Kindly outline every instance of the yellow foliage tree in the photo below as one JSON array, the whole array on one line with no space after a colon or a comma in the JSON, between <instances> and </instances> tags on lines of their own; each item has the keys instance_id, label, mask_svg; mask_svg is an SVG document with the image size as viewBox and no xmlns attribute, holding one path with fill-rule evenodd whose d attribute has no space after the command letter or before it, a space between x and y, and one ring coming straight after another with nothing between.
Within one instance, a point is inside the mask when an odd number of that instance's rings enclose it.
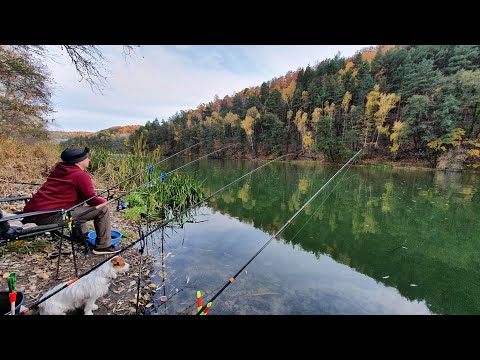
<instances>
[{"instance_id":1,"label":"yellow foliage tree","mask_svg":"<svg viewBox=\"0 0 480 360\"><path fill-rule=\"evenodd\" d=\"M323 110L325 115L332 117L334 116L335 106L336 108L335 103L332 102L330 105L328 99L324 104L324 108Z\"/></svg>"},{"instance_id":2,"label":"yellow foliage tree","mask_svg":"<svg viewBox=\"0 0 480 360\"><path fill-rule=\"evenodd\" d=\"M287 113L287 121L290 122L292 118L293 114L293 110L288 110Z\"/></svg>"},{"instance_id":3,"label":"yellow foliage tree","mask_svg":"<svg viewBox=\"0 0 480 360\"><path fill-rule=\"evenodd\" d=\"M307 91L302 91L301 100L302 105L305 111L306 109L307 111L306 107L310 104L310 99L309 92Z\"/></svg>"},{"instance_id":4,"label":"yellow foliage tree","mask_svg":"<svg viewBox=\"0 0 480 360\"><path fill-rule=\"evenodd\" d=\"M374 90L370 92L367 96L367 101L365 111L365 116L368 118L372 119L378 105L379 98L380 98L379 86L377 83L374 87Z\"/></svg>"},{"instance_id":5,"label":"yellow foliage tree","mask_svg":"<svg viewBox=\"0 0 480 360\"><path fill-rule=\"evenodd\" d=\"M305 135L304 134L302 141L303 139L303 145L306 150L308 150L312 147L313 143L313 136L311 131L307 131Z\"/></svg>"},{"instance_id":6,"label":"yellow foliage tree","mask_svg":"<svg viewBox=\"0 0 480 360\"><path fill-rule=\"evenodd\" d=\"M296 88L296 81L294 80L292 80L288 86L282 91L282 99L283 99L285 103L290 104L291 101Z\"/></svg>"},{"instance_id":7,"label":"yellow foliage tree","mask_svg":"<svg viewBox=\"0 0 480 360\"><path fill-rule=\"evenodd\" d=\"M250 108L249 108L246 115L251 117L256 120L258 120L260 118L260 114L256 107L255 106Z\"/></svg>"},{"instance_id":8,"label":"yellow foliage tree","mask_svg":"<svg viewBox=\"0 0 480 360\"><path fill-rule=\"evenodd\" d=\"M390 139L392 143L392 147L391 145L390 150L392 153L396 153L399 150L400 146L400 142L407 128L407 127L406 123L399 121L395 121L393 125L393 131L391 135L390 134Z\"/></svg>"},{"instance_id":9,"label":"yellow foliage tree","mask_svg":"<svg viewBox=\"0 0 480 360\"><path fill-rule=\"evenodd\" d=\"M321 108L315 108L312 114L312 122L314 125L318 123L323 112L323 109Z\"/></svg>"},{"instance_id":10,"label":"yellow foliage tree","mask_svg":"<svg viewBox=\"0 0 480 360\"><path fill-rule=\"evenodd\" d=\"M400 99L400 95L397 95L393 93L387 94L381 93L378 102L378 110L374 113L375 124L377 128L382 127L386 118L388 114L396 105Z\"/></svg>"},{"instance_id":11,"label":"yellow foliage tree","mask_svg":"<svg viewBox=\"0 0 480 360\"><path fill-rule=\"evenodd\" d=\"M455 128L443 139L438 139L427 143L427 146L432 149L439 151L446 151L448 145L453 145L451 146L456 147L458 146L462 143L462 139L465 134L465 130L461 128Z\"/></svg>"},{"instance_id":12,"label":"yellow foliage tree","mask_svg":"<svg viewBox=\"0 0 480 360\"><path fill-rule=\"evenodd\" d=\"M300 125L303 112L302 110L298 110L296 113L295 117L294 122L298 129L300 128Z\"/></svg>"},{"instance_id":13,"label":"yellow foliage tree","mask_svg":"<svg viewBox=\"0 0 480 360\"><path fill-rule=\"evenodd\" d=\"M255 121L252 117L247 115L245 119L241 122L241 127L245 132L248 140L252 148L252 151L254 151L254 137L253 139L254 131L254 127Z\"/></svg>"},{"instance_id":14,"label":"yellow foliage tree","mask_svg":"<svg viewBox=\"0 0 480 360\"><path fill-rule=\"evenodd\" d=\"M233 128L233 126L237 126L239 123L239 116L236 114L231 113L233 112L228 112L225 116L224 121L228 124L230 124Z\"/></svg>"},{"instance_id":15,"label":"yellow foliage tree","mask_svg":"<svg viewBox=\"0 0 480 360\"><path fill-rule=\"evenodd\" d=\"M385 126L384 123L387 118L388 114L396 105L400 99L400 96L393 93L390 94L380 93L378 84L376 84L373 91L370 92L367 96L367 101L365 111L365 117L363 133L364 137L364 146L366 146L368 136L373 128L375 127L377 134L375 146L377 146L380 133L388 136L389 130L388 126Z\"/></svg>"},{"instance_id":16,"label":"yellow foliage tree","mask_svg":"<svg viewBox=\"0 0 480 360\"><path fill-rule=\"evenodd\" d=\"M342 107L345 113L348 113L348 111L351 99L352 99L352 94L348 91L347 90L343 98L342 103Z\"/></svg>"}]
</instances>

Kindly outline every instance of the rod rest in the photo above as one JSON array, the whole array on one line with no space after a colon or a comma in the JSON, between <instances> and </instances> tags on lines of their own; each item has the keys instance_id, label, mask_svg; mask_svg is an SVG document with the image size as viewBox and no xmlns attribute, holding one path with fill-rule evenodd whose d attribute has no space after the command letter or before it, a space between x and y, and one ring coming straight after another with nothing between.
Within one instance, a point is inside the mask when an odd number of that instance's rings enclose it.
<instances>
[{"instance_id":1,"label":"rod rest","mask_svg":"<svg viewBox=\"0 0 480 360\"><path fill-rule=\"evenodd\" d=\"M61 224L48 224L46 225L34 226L26 228L22 227L14 226L0 226L0 243L5 242L16 240L41 234L50 231L61 229Z\"/></svg>"},{"instance_id":2,"label":"rod rest","mask_svg":"<svg viewBox=\"0 0 480 360\"><path fill-rule=\"evenodd\" d=\"M62 228L62 223L41 225L24 228L25 227L12 226L6 225L9 224L5 222L0 224L0 246L6 244L11 241L19 240L25 238L32 237L43 234L46 232L51 232L52 238L54 234L57 238L62 236L61 230ZM73 236L64 233L63 236L66 240L73 242L79 243L83 243L85 250L85 254L87 254L91 251L85 237L82 235L80 240L77 235L76 237L74 231ZM66 231L68 223L67 222L64 222L63 226Z\"/></svg>"}]
</instances>

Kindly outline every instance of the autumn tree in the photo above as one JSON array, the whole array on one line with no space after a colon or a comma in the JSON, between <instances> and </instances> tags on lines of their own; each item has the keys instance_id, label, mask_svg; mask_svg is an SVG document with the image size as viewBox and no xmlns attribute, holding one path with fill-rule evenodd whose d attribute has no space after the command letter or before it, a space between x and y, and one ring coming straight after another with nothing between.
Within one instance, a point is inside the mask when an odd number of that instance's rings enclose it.
<instances>
[{"instance_id":1,"label":"autumn tree","mask_svg":"<svg viewBox=\"0 0 480 360\"><path fill-rule=\"evenodd\" d=\"M47 117L52 111L51 96L51 89L52 81L46 67L28 52L19 52L9 46L0 45L0 133L2 137L8 137L25 138L26 135L46 137L47 135L45 128L48 120Z\"/></svg>"},{"instance_id":2,"label":"autumn tree","mask_svg":"<svg viewBox=\"0 0 480 360\"><path fill-rule=\"evenodd\" d=\"M56 48L66 52L80 77L80 81L85 80L91 87L93 91L101 91L107 84L107 79L105 73L105 65L107 61L99 47L94 45L69 45L53 46L31 45L0 45L0 123L1 127L0 131L3 136L15 136L25 138L25 134L35 137L46 136L46 128L48 117L53 111L53 107L51 103L52 90L51 88L53 80L45 64L48 58L52 57ZM133 52L134 46L124 46L124 53L126 57Z\"/></svg>"},{"instance_id":3,"label":"autumn tree","mask_svg":"<svg viewBox=\"0 0 480 360\"><path fill-rule=\"evenodd\" d=\"M77 72L80 77L80 81L85 80L90 86L93 91L98 91L101 93L108 84L106 73L106 65L108 61L105 56L103 51L98 45L61 45L55 46L33 45L14 45L10 47L23 56L25 55L35 57L44 63L47 57L51 57L55 49L66 52ZM123 45L123 53L126 58L134 53L137 46L127 45Z\"/></svg>"},{"instance_id":4,"label":"autumn tree","mask_svg":"<svg viewBox=\"0 0 480 360\"><path fill-rule=\"evenodd\" d=\"M260 115L258 111L255 107L254 107L247 110L247 114L245 118L241 123L241 126L244 130L251 147L253 152L255 152L254 147L254 137L255 121L259 119Z\"/></svg>"}]
</instances>

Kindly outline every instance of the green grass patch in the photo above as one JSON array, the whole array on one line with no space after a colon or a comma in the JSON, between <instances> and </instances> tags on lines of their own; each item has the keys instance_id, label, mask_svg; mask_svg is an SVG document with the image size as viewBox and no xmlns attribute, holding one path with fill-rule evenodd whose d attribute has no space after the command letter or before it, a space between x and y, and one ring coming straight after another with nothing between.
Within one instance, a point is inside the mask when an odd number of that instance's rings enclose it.
<instances>
[{"instance_id":1,"label":"green grass patch","mask_svg":"<svg viewBox=\"0 0 480 360\"><path fill-rule=\"evenodd\" d=\"M45 240L35 240L31 241L23 240L17 240L8 243L4 246L0 248L0 253L3 254L7 253L26 254L30 254L36 252L40 252L44 251L49 244L49 242Z\"/></svg>"}]
</instances>

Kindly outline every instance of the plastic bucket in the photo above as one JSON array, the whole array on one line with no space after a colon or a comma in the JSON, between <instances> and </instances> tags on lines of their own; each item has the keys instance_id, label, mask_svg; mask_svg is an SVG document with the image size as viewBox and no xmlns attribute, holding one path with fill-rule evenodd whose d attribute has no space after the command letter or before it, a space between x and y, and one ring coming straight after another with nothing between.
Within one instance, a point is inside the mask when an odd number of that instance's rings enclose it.
<instances>
[{"instance_id":1,"label":"plastic bucket","mask_svg":"<svg viewBox=\"0 0 480 360\"><path fill-rule=\"evenodd\" d=\"M0 291L0 314L10 315L11 310L11 306L9 298L9 291ZM18 291L17 290L15 306L16 305L15 309L15 313L18 314L20 313L20 309L22 304L24 300L24 296L23 292Z\"/></svg>"},{"instance_id":2,"label":"plastic bucket","mask_svg":"<svg viewBox=\"0 0 480 360\"><path fill-rule=\"evenodd\" d=\"M122 236L123 235L119 232L114 230L111 230L112 245L113 245L117 244L120 240ZM88 242L93 245L95 245L96 235L96 231L92 231L88 233Z\"/></svg>"}]
</instances>

